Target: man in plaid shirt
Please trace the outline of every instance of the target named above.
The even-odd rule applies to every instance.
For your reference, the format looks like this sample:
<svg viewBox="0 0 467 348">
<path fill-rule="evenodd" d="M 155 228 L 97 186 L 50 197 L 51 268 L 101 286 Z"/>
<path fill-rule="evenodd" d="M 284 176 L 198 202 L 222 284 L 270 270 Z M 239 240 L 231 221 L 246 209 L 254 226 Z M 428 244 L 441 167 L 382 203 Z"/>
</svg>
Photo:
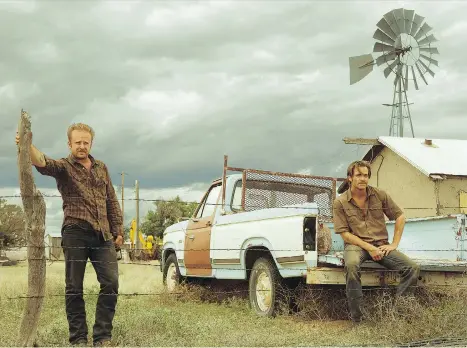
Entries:
<svg viewBox="0 0 467 348">
<path fill-rule="evenodd" d="M 102 162 L 93 158 L 90 153 L 94 135 L 93 129 L 87 125 L 79 123 L 70 126 L 67 133 L 70 152 L 68 157 L 57 160 L 49 158 L 31 144 L 31 161 L 39 173 L 55 178 L 58 189 L 63 199 L 64 222 L 62 226 L 62 246 L 65 258 L 66 288 L 66 310 L 69 327 L 69 340 L 72 345 L 87 345 L 88 328 L 86 323 L 85 304 L 83 298 L 83 281 L 88 257 L 95 269 L 100 286 L 100 292 L 97 303 L 95 321 L 93 329 L 93 342 L 95 346 L 110 344 L 113 320 L 117 301 L 118 287 L 118 266 L 115 245 L 120 246 L 123 242 L 123 222 L 119 203 L 106 165 Z M 17 144 L 19 139 L 17 134 Z"/>
</svg>

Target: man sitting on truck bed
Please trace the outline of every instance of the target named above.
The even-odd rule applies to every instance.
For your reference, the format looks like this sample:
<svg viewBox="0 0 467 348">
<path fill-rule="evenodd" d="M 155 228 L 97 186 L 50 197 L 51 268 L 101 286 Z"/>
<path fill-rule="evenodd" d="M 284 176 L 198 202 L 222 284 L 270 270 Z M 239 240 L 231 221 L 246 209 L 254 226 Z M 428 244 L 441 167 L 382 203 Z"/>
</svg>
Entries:
<svg viewBox="0 0 467 348">
<path fill-rule="evenodd" d="M 333 202 L 333 219 L 335 232 L 341 235 L 345 243 L 344 257 L 346 280 L 346 291 L 351 317 L 354 322 L 362 321 L 361 302 L 363 296 L 360 275 L 360 265 L 365 261 L 371 259 L 389 269 L 400 271 L 401 281 L 397 289 L 396 296 L 408 294 L 412 292 L 419 276 L 419 266 L 408 257 L 397 250 L 402 234 L 405 223 L 405 217 L 402 211 L 385 191 L 368 185 L 368 180 L 371 176 L 371 167 L 367 161 L 354 161 L 349 166 L 347 172 L 348 189 Z M 395 222 L 394 237 L 392 243 L 388 243 L 388 234 L 384 215 Z"/>
</svg>

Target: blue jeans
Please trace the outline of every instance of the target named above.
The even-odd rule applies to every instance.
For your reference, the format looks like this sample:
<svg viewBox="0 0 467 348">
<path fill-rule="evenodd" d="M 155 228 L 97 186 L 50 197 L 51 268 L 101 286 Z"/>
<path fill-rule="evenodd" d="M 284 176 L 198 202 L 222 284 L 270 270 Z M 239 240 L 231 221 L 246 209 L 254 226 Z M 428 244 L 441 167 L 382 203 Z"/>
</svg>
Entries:
<svg viewBox="0 0 467 348">
<path fill-rule="evenodd" d="M 62 244 L 65 260 L 65 272 L 66 312 L 69 325 L 69 340 L 71 344 L 87 341 L 88 329 L 86 321 L 85 304 L 83 297 L 83 283 L 87 260 L 90 259 L 100 284 L 100 291 L 96 308 L 95 323 L 93 329 L 93 341 L 96 342 L 107 339 L 111 339 L 112 325 L 117 301 L 118 287 L 118 265 L 115 247 L 112 240 L 104 241 L 102 233 L 95 231 L 88 223 L 65 226 L 62 230 Z"/>
<path fill-rule="evenodd" d="M 344 251 L 344 257 L 346 280 L 346 291 L 351 317 L 353 321 L 359 321 L 362 319 L 361 304 L 363 295 L 362 290 L 360 274 L 360 266 L 364 261 L 372 259 L 368 252 L 358 246 L 347 244 Z M 420 271 L 420 267 L 413 261 L 403 253 L 397 250 L 393 250 L 379 261 L 374 261 L 391 270 L 398 270 L 401 277 L 401 279 L 397 289 L 396 296 L 405 295 L 412 293 L 417 282 Z"/>
</svg>

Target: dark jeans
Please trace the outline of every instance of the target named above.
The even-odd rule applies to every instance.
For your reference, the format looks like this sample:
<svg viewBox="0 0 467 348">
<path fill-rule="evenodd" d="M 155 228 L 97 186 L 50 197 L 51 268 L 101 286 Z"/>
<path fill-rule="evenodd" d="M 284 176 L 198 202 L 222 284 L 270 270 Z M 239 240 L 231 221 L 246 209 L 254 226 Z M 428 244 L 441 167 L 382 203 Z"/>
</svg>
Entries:
<svg viewBox="0 0 467 348">
<path fill-rule="evenodd" d="M 357 321 L 362 320 L 361 304 L 363 295 L 362 290 L 360 274 L 360 266 L 365 260 L 373 260 L 367 251 L 355 245 L 346 244 L 344 252 L 344 256 L 346 280 L 346 292 L 351 316 L 352 320 Z M 391 270 L 398 270 L 401 277 L 401 279 L 397 289 L 396 296 L 412 294 L 420 272 L 420 267 L 406 255 L 397 250 L 394 250 L 380 260 L 376 262 Z"/>
<path fill-rule="evenodd" d="M 95 320 L 93 331 L 93 342 L 111 338 L 112 324 L 117 301 L 118 287 L 118 266 L 115 247 L 112 240 L 105 241 L 101 233 L 96 231 L 87 223 L 65 226 L 62 230 L 62 245 L 65 257 L 66 311 L 69 327 L 69 340 L 71 344 L 87 339 L 88 331 L 86 320 L 85 305 L 83 297 L 83 281 L 88 257 L 95 270 L 100 286 L 100 291 L 97 302 Z"/>
</svg>

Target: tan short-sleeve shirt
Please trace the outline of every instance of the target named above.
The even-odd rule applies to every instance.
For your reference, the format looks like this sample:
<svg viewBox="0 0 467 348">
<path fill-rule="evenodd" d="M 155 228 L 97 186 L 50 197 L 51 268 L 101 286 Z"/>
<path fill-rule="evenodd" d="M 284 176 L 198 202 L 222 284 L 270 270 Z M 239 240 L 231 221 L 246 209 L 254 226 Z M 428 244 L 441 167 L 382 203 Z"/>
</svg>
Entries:
<svg viewBox="0 0 467 348">
<path fill-rule="evenodd" d="M 333 220 L 335 233 L 339 234 L 345 232 L 349 232 L 359 237 L 366 242 L 373 244 L 383 244 L 388 242 L 388 235 L 384 214 L 391 220 L 395 220 L 404 213 L 385 191 L 368 185 L 367 190 L 367 198 L 365 208 L 361 210 L 351 196 L 350 189 L 334 200 L 333 207 Z"/>
</svg>

